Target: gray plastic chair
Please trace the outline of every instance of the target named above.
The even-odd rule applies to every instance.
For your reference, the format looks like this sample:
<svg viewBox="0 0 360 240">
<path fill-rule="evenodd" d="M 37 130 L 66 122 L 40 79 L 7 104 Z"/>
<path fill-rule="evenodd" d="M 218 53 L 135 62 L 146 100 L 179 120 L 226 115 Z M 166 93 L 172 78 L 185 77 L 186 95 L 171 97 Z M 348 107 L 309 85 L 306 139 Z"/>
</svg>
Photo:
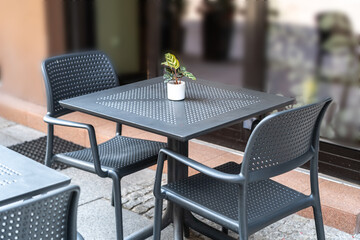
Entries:
<svg viewBox="0 0 360 240">
<path fill-rule="evenodd" d="M 0 239 L 13 240 L 36 239 L 73 240 L 77 239 L 80 240 L 84 238 L 77 232 L 77 208 L 80 190 L 78 186 L 70 185 L 56 190 L 27 200 L 21 201 L 1 207 L 0 210 Z"/>
<path fill-rule="evenodd" d="M 302 209 L 312 206 L 314 214 L 318 239 L 325 239 L 320 202 L 318 183 L 318 168 L 319 130 L 322 118 L 332 99 L 327 99 L 320 102 L 294 109 L 273 114 L 262 120 L 254 130 L 247 144 L 242 164 L 230 162 L 213 169 L 167 149 L 162 149 L 159 154 L 154 193 L 156 198 L 155 213 L 154 239 L 160 239 L 162 206 L 163 199 L 171 201 L 190 211 L 198 214 L 226 228 L 238 233 L 241 240 L 247 239 L 253 233 L 285 217 Z M 311 165 L 310 175 L 311 185 L 311 194 L 308 196 L 272 180 L 269 178 L 282 174 L 302 165 L 309 161 Z M 201 173 L 176 182 L 161 186 L 162 168 L 167 155 L 182 163 L 197 170 Z M 211 238 L 224 239 L 224 235 L 219 231 L 210 232 L 204 228 Z"/>
<path fill-rule="evenodd" d="M 73 111 L 63 108 L 59 103 L 60 100 L 66 99 L 114 87 L 118 86 L 119 82 L 113 67 L 108 57 L 103 53 L 99 51 L 92 51 L 80 53 L 69 54 L 53 57 L 45 60 L 42 65 L 42 70 L 45 82 L 47 98 L 47 106 L 48 112 L 43 120 L 48 124 L 47 150 L 45 164 L 50 167 L 53 161 L 58 161 L 77 168 L 94 173 L 101 177 L 108 177 L 113 179 L 113 203 L 115 204 L 116 226 L 118 240 L 123 238 L 121 195 L 120 181 L 122 177 L 148 167 L 156 163 L 159 150 L 167 145 L 163 143 L 132 138 L 121 136 L 121 125 L 117 123 L 116 133 L 115 137 L 101 144 L 97 145 L 95 131 L 92 125 L 65 120 L 57 118 Z M 91 147 L 78 151 L 64 153 L 53 155 L 54 125 L 58 125 L 70 127 L 86 129 L 88 133 Z"/>
</svg>

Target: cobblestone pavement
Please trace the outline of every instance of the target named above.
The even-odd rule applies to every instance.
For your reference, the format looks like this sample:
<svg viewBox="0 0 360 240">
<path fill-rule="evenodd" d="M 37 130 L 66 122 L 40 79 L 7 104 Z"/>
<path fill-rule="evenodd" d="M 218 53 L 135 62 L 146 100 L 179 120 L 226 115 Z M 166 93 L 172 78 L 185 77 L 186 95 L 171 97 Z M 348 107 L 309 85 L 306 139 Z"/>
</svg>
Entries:
<svg viewBox="0 0 360 240">
<path fill-rule="evenodd" d="M 154 202 L 155 202 L 153 194 L 153 189 L 154 181 L 149 181 L 148 183 L 142 184 L 131 185 L 127 187 L 123 187 L 122 194 L 123 208 L 127 209 L 139 214 L 143 215 L 148 218 L 152 219 L 154 215 Z M 164 203 L 163 210 L 167 209 L 166 208 L 166 203 Z M 164 178 L 163 183 L 167 180 Z"/>
<path fill-rule="evenodd" d="M 76 184 L 80 186 L 81 190 L 78 212 L 78 230 L 87 240 L 91 239 L 98 240 L 106 239 L 108 240 L 115 239 L 115 226 L 114 209 L 110 206 L 111 190 L 111 180 L 100 178 L 92 174 L 73 168 L 70 168 L 60 171 L 72 178 L 72 184 Z M 122 196 L 124 212 L 124 230 L 126 235 L 142 228 L 152 223 L 154 212 L 154 198 L 152 192 L 154 181 L 154 171 L 147 169 L 141 171 L 123 178 L 122 183 Z M 314 220 L 304 218 L 295 214 L 293 214 L 252 235 L 249 239 L 254 240 L 295 240 L 316 239 Z M 6 120 L 0 117 L 0 144 L 6 146 L 32 140 L 45 135 L 42 133 L 34 130 Z M 337 229 L 325 226 L 326 239 L 355 240 L 360 240 L 360 234 L 352 236 Z M 162 240 L 172 240 L 172 227 L 171 225 L 162 231 Z M 190 239 L 195 240 L 204 240 L 209 238 L 202 236 L 195 232 L 191 231 L 190 235 Z M 220 228 L 215 224 L 205 220 L 209 224 L 215 227 Z M 236 237 L 236 234 L 230 232 L 229 234 Z M 166 204 L 164 204 L 164 209 L 166 208 Z"/>
</svg>

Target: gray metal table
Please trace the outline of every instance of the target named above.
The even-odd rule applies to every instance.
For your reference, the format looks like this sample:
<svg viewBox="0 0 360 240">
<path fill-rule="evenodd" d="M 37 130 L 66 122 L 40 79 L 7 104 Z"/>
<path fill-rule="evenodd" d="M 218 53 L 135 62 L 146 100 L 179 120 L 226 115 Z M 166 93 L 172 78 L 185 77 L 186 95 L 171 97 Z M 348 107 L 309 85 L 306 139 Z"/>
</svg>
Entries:
<svg viewBox="0 0 360 240">
<path fill-rule="evenodd" d="M 0 206 L 2 206 L 15 201 L 26 199 L 31 197 L 69 184 L 71 179 L 68 177 L 56 171 L 45 166 L 26 157 L 3 146 L 0 146 Z"/>
<path fill-rule="evenodd" d="M 168 137 L 168 148 L 187 156 L 188 152 L 188 140 L 210 132 L 283 107 L 292 103 L 294 99 L 282 97 L 261 92 L 253 91 L 213 82 L 203 80 L 191 81 L 186 81 L 186 99 L 182 101 L 168 101 L 166 95 L 166 88 L 162 78 L 159 77 L 94 93 L 60 101 L 63 107 L 97 116 Z M 184 224 L 198 231 L 202 230 L 201 224 L 190 214 L 183 211 L 175 206 L 169 205 L 163 219 L 164 228 L 172 221 L 174 225 L 174 238 L 179 240 L 182 236 L 184 219 Z M 168 181 L 171 182 L 186 177 L 188 173 L 187 167 L 168 158 Z M 131 235 L 127 239 L 142 239 L 152 234 L 152 228 L 150 227 L 142 231 Z"/>
</svg>

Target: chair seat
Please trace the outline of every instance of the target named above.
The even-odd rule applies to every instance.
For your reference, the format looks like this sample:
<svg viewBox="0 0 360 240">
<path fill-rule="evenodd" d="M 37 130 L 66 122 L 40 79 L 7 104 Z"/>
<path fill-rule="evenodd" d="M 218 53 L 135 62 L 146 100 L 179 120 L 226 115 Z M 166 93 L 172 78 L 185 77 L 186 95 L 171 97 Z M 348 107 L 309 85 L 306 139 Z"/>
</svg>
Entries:
<svg viewBox="0 0 360 240">
<path fill-rule="evenodd" d="M 166 147 L 165 143 L 153 141 L 131 138 L 118 135 L 111 139 L 103 143 L 98 145 L 100 162 L 102 167 L 118 170 L 135 168 L 139 167 L 143 168 L 147 165 L 156 163 L 158 153 L 160 149 Z M 58 154 L 54 156 L 54 160 L 62 162 L 69 165 L 74 165 L 77 167 L 87 168 L 87 170 L 93 170 L 93 158 L 91 148 L 86 148 L 82 150 Z"/>
<path fill-rule="evenodd" d="M 236 184 L 232 184 L 217 180 L 200 173 L 185 179 L 162 186 L 162 192 L 166 194 L 165 199 L 169 199 L 182 205 L 186 202 L 190 203 L 188 209 L 195 212 L 199 210 L 202 214 L 205 207 L 207 214 L 207 218 L 222 225 L 226 225 L 232 230 L 237 231 L 238 223 L 238 212 L 239 186 Z M 279 210 L 284 208 L 295 201 L 299 201 L 307 197 L 305 195 L 269 179 L 250 183 L 248 186 L 248 197 L 247 201 L 248 209 L 247 213 L 249 226 L 253 222 L 271 215 L 278 214 Z M 233 162 L 229 162 L 216 168 L 218 170 L 226 173 L 235 174 L 239 174 L 241 165 Z"/>
</svg>

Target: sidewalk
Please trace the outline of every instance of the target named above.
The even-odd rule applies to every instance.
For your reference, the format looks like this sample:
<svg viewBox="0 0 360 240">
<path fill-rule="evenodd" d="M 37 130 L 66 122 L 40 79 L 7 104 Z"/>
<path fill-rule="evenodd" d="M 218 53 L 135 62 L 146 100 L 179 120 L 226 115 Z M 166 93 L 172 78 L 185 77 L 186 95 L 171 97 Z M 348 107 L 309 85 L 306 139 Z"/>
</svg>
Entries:
<svg viewBox="0 0 360 240">
<path fill-rule="evenodd" d="M 111 180 L 100 178 L 92 174 L 73 168 L 70 168 L 60 171 L 72 178 L 72 184 L 80 185 L 81 191 L 78 212 L 78 231 L 83 235 L 85 239 L 115 239 L 115 223 L 114 208 L 110 205 L 111 193 Z M 155 171 L 150 169 L 146 169 L 142 171 L 123 178 L 122 183 L 124 226 L 125 236 L 152 223 L 154 199 L 152 193 Z M 273 224 L 251 236 L 250 239 L 280 239 L 316 239 L 315 226 L 313 220 L 294 214 Z M 46 134 L 29 128 L 0 118 L 0 145 L 8 146 L 38 138 Z M 327 239 L 355 239 L 360 240 L 360 234 L 353 236 L 331 227 L 325 226 L 325 231 Z M 162 239 L 167 240 L 172 239 L 172 227 L 168 226 L 162 233 Z M 190 239 L 207 239 L 192 231 Z"/>
</svg>

